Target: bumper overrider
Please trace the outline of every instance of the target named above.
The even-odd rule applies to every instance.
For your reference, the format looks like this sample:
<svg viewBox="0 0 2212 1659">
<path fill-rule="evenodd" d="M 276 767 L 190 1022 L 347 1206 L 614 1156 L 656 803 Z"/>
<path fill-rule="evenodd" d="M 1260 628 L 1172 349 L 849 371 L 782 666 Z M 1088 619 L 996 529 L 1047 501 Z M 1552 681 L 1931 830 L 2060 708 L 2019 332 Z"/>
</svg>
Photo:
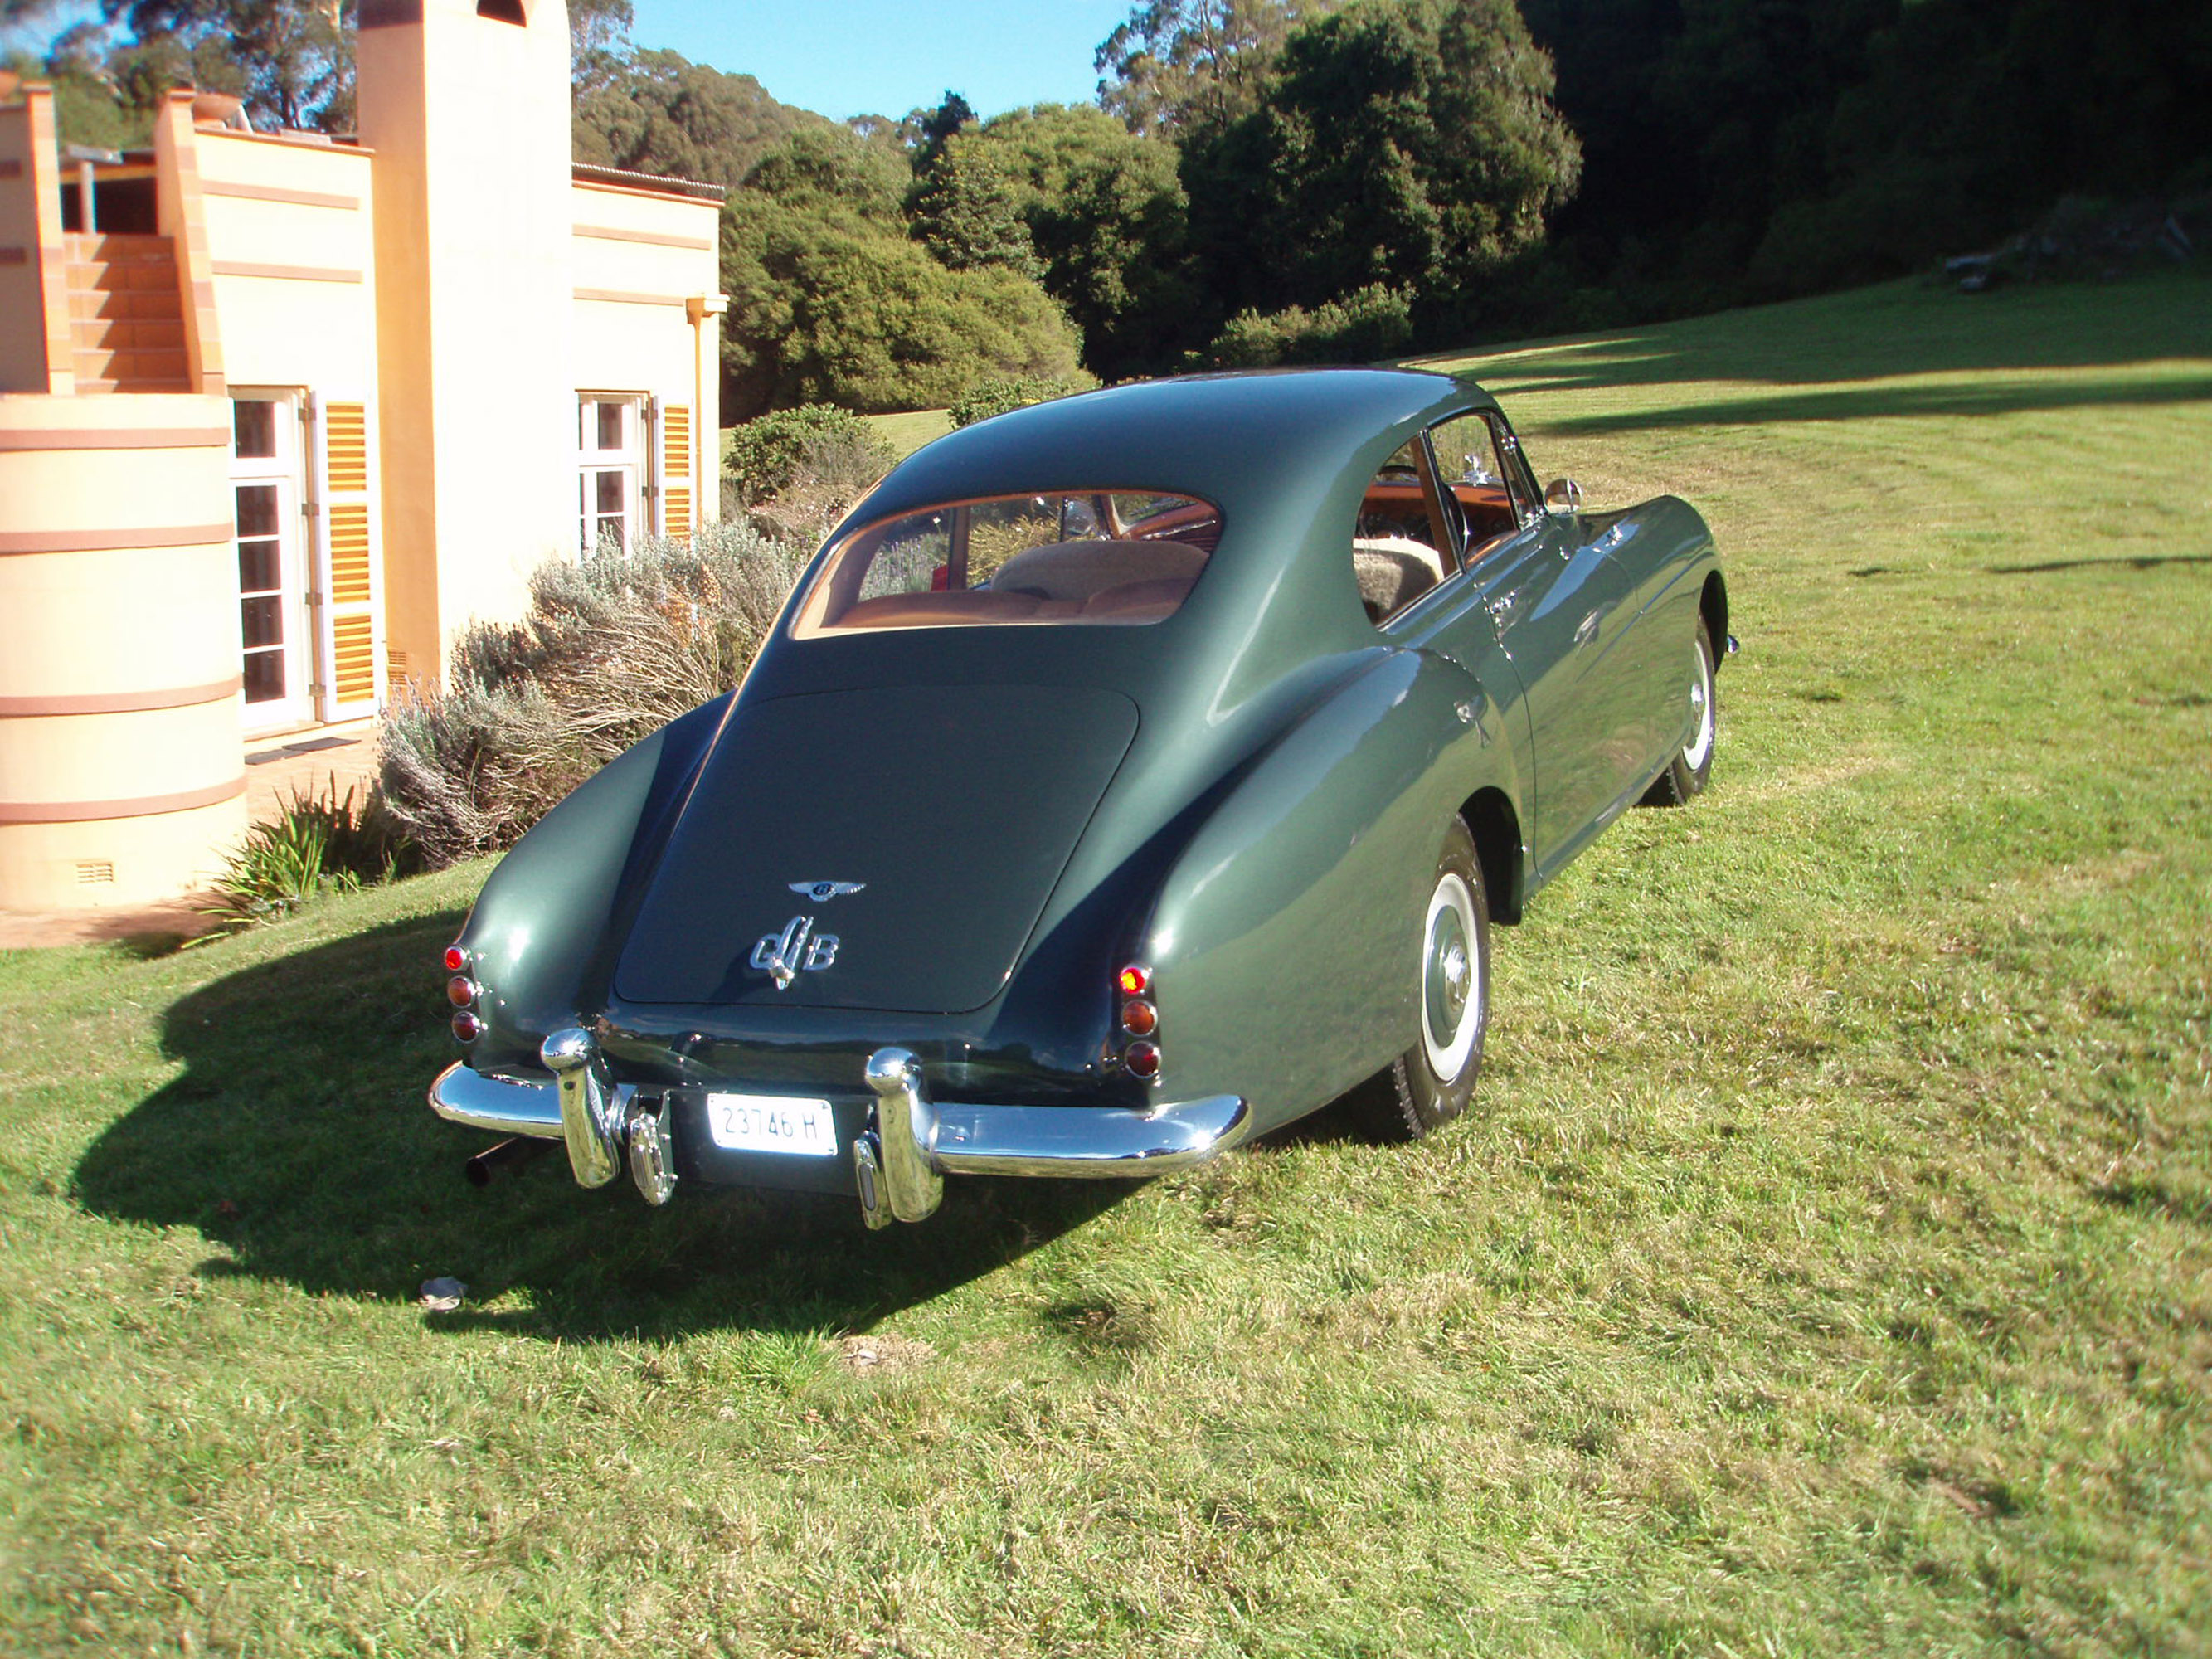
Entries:
<svg viewBox="0 0 2212 1659">
<path fill-rule="evenodd" d="M 887 1046 L 872 1053 L 863 1071 L 872 1099 L 865 1126 L 847 1148 L 865 1220 L 871 1228 L 926 1219 L 939 1206 L 946 1173 L 1022 1176 L 1144 1178 L 1193 1166 L 1242 1140 L 1250 1129 L 1249 1105 L 1237 1095 L 1213 1096 L 1139 1110 L 1123 1107 L 1033 1106 L 933 1102 L 925 1091 L 921 1064 L 907 1049 Z M 575 1179 L 587 1188 L 605 1186 L 626 1168 L 649 1204 L 667 1203 L 678 1182 L 672 1091 L 615 1081 L 592 1034 L 572 1027 L 547 1036 L 539 1052 L 550 1081 L 484 1073 L 457 1062 L 439 1076 L 428 1092 L 430 1106 L 451 1121 L 510 1135 L 563 1141 Z"/>
</svg>

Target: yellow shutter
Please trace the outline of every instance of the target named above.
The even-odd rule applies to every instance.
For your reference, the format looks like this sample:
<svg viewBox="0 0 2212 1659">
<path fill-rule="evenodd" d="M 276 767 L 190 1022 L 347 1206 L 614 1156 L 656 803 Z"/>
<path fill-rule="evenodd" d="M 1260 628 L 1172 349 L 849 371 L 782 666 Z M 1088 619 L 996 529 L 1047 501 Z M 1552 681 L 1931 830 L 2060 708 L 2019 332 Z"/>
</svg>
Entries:
<svg viewBox="0 0 2212 1659">
<path fill-rule="evenodd" d="M 667 405 L 663 410 L 662 504 L 663 533 L 670 537 L 690 537 L 693 532 L 691 471 L 692 466 L 691 411 L 688 406 Z"/>
<path fill-rule="evenodd" d="M 381 629 L 374 526 L 369 484 L 369 450 L 366 405 L 360 402 L 331 400 L 321 404 L 322 471 L 320 479 L 321 575 L 324 661 L 320 717 L 327 720 L 348 720 L 374 712 L 382 690 L 379 660 Z"/>
</svg>

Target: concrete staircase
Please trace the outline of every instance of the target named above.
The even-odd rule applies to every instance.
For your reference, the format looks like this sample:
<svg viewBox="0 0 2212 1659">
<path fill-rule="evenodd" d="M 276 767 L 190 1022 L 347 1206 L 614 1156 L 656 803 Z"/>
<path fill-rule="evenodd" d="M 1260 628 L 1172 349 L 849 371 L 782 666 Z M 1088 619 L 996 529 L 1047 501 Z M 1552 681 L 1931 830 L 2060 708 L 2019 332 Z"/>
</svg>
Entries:
<svg viewBox="0 0 2212 1659">
<path fill-rule="evenodd" d="M 191 389 L 176 262 L 171 240 L 156 234 L 72 234 L 67 236 L 69 296 L 76 390 L 81 393 L 185 392 Z"/>
</svg>

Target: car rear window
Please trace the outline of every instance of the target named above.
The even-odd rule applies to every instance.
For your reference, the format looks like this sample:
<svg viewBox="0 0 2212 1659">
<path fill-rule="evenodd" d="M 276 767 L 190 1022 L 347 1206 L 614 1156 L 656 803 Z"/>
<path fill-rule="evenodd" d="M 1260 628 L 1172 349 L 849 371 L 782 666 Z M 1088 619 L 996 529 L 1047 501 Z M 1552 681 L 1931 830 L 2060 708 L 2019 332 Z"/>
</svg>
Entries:
<svg viewBox="0 0 2212 1659">
<path fill-rule="evenodd" d="M 793 623 L 798 638 L 875 629 L 989 625 L 1138 625 L 1158 622 L 1179 608 L 1204 568 L 1221 533 L 1220 513 L 1206 501 L 1172 493 L 1120 490 L 1024 495 L 948 503 L 864 526 L 835 546 Z"/>
</svg>

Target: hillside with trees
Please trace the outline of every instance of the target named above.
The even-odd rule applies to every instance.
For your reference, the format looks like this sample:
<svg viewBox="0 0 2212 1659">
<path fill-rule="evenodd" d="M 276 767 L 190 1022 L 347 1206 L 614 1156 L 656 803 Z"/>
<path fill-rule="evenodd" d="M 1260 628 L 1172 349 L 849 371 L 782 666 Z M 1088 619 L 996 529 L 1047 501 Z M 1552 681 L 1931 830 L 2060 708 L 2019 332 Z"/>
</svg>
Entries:
<svg viewBox="0 0 2212 1659">
<path fill-rule="evenodd" d="M 1194 366 L 1340 357 L 1669 317 L 1895 276 L 2022 230 L 2068 195 L 2177 205 L 2175 250 L 2212 190 L 2212 8 L 2148 0 L 1142 0 L 1097 47 L 1096 106 L 1042 105 L 980 118 L 956 90 L 933 106 L 839 124 L 778 101 L 753 78 L 633 43 L 628 0 L 574 4 L 576 158 L 725 185 L 726 419 L 817 401 L 870 411 L 945 404 L 986 379 L 1134 376 Z M 105 0 L 104 21 L 62 34 L 42 61 L 9 64 L 54 79 L 66 139 L 116 149 L 141 142 L 162 90 L 181 82 L 240 95 L 257 124 L 342 131 L 352 121 L 352 0 Z M 52 0 L 0 0 L 0 22 L 34 15 Z"/>
</svg>

